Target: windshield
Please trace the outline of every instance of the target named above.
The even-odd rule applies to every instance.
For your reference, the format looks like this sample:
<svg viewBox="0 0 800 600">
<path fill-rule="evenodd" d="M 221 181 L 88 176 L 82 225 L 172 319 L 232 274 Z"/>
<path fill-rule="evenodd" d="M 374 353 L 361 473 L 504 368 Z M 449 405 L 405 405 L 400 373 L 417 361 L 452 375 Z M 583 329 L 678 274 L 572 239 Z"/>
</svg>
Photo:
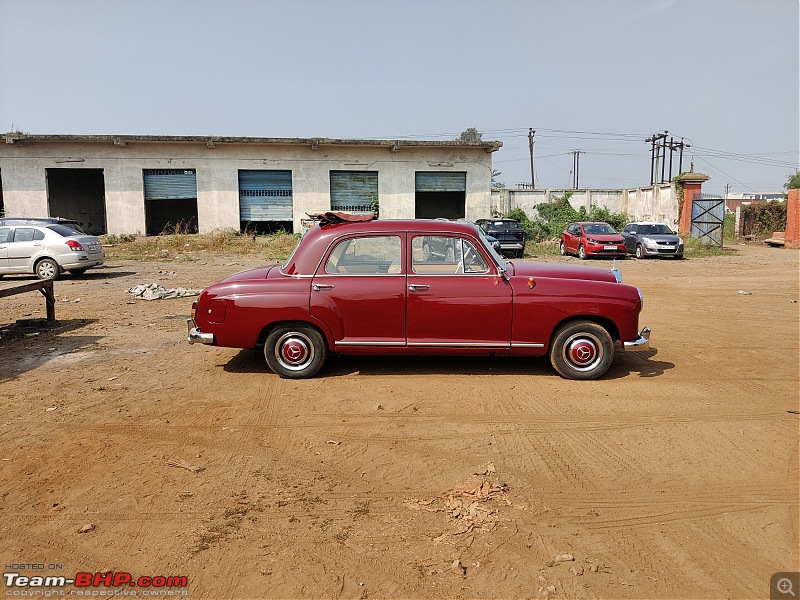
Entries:
<svg viewBox="0 0 800 600">
<path fill-rule="evenodd" d="M 668 234 L 672 234 L 672 232 L 666 225 L 660 224 L 654 224 L 652 225 L 640 225 L 638 228 L 638 233 L 641 235 L 651 235 Z"/>
<path fill-rule="evenodd" d="M 507 262 L 494 248 L 487 238 L 486 234 L 482 228 L 475 226 L 478 232 L 482 243 L 484 247 L 488 250 L 495 260 L 496 264 L 502 266 Z"/>
<path fill-rule="evenodd" d="M 73 237 L 81 235 L 87 235 L 82 231 L 81 231 L 77 225 L 73 225 L 53 224 L 46 227 L 64 237 Z"/>
<path fill-rule="evenodd" d="M 617 232 L 609 225 L 605 223 L 596 223 L 594 224 L 590 224 L 584 225 L 583 229 L 585 234 L 604 235 L 612 235 Z"/>
</svg>

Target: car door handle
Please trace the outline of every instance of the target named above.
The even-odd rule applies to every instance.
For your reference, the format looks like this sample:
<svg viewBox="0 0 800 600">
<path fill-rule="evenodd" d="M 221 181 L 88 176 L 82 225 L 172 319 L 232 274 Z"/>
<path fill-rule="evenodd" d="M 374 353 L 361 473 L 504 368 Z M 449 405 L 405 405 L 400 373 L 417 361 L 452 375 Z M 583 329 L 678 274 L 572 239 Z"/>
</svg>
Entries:
<svg viewBox="0 0 800 600">
<path fill-rule="evenodd" d="M 319 291 L 323 289 L 333 289 L 335 285 L 327 284 L 313 284 L 313 286 L 312 287 L 314 291 Z"/>
<path fill-rule="evenodd" d="M 419 290 L 427 290 L 431 287 L 430 286 L 426 284 L 410 284 L 408 287 L 409 290 L 413 292 Z"/>
</svg>

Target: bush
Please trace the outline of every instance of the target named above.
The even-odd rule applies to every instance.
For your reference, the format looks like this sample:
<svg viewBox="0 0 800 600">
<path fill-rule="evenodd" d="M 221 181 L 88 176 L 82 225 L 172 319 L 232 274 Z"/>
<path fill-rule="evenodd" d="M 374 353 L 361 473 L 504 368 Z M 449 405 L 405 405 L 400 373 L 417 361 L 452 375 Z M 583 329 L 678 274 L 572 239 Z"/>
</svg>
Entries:
<svg viewBox="0 0 800 600">
<path fill-rule="evenodd" d="M 621 230 L 628 221 L 626 213 L 612 213 L 607 208 L 592 206 L 591 210 L 587 212 L 584 206 L 577 210 L 572 207 L 569 200 L 573 192 L 567 192 L 564 196 L 555 198 L 555 202 L 549 203 L 543 203 L 536 206 L 539 219 L 531 220 L 522 208 L 514 208 L 504 215 L 507 218 L 513 218 L 519 222 L 532 242 L 539 242 L 559 238 L 564 230 L 571 222 L 580 221 L 597 221 L 609 223 L 617 230 Z"/>
<path fill-rule="evenodd" d="M 786 227 L 786 202 L 780 201 L 769 201 L 767 202 L 756 202 L 742 206 L 741 212 L 740 229 L 740 235 L 748 237 L 768 237 L 775 231 L 784 231 Z"/>
</svg>

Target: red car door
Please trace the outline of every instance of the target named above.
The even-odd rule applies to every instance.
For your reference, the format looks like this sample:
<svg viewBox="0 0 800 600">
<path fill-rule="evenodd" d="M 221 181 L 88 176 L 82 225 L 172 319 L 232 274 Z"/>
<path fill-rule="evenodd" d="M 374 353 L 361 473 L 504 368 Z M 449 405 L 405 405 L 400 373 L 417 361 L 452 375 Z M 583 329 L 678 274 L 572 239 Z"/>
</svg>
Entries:
<svg viewBox="0 0 800 600">
<path fill-rule="evenodd" d="M 310 313 L 328 325 L 333 334 L 335 343 L 340 346 L 405 346 L 405 325 L 406 277 L 402 267 L 402 250 L 404 243 L 404 234 L 352 236 L 335 242 L 313 277 L 310 296 Z"/>
<path fill-rule="evenodd" d="M 480 242 L 453 236 L 451 243 L 454 250 L 452 258 L 423 257 L 423 249 L 427 236 L 423 234 L 409 234 L 410 255 L 407 264 L 407 299 L 406 322 L 407 342 L 409 347 L 490 348 L 500 352 L 510 350 L 512 303 L 511 286 L 497 273 L 497 268 L 480 246 Z"/>
</svg>

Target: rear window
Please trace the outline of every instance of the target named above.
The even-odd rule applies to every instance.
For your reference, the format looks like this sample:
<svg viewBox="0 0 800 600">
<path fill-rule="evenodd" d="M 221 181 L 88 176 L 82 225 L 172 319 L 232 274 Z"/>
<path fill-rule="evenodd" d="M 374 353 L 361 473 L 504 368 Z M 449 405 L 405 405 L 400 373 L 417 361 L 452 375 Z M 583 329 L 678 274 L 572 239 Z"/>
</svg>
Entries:
<svg viewBox="0 0 800 600">
<path fill-rule="evenodd" d="M 77 235 L 81 235 L 81 232 L 76 229 L 62 225 L 56 224 L 46 226 L 46 227 L 64 237 L 73 237 Z"/>
<path fill-rule="evenodd" d="M 490 221 L 488 225 L 489 230 L 514 229 L 520 228 L 519 222 L 514 221 Z"/>
</svg>

